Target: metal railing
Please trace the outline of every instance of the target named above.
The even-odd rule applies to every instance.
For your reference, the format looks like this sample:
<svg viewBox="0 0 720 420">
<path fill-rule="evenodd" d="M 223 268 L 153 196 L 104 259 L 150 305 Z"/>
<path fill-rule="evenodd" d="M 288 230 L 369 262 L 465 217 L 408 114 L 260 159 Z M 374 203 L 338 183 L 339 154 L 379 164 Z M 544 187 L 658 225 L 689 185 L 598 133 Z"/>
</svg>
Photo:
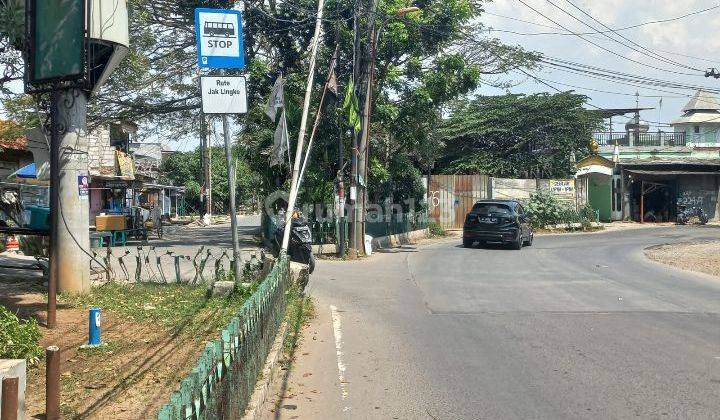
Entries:
<svg viewBox="0 0 720 420">
<path fill-rule="evenodd" d="M 375 237 L 380 237 L 405 233 L 417 230 L 426 229 L 429 224 L 427 212 L 426 210 L 416 212 L 392 214 L 389 218 L 386 215 L 378 216 L 378 220 L 374 220 L 373 215 L 369 214 L 366 219 L 365 228 L 366 234 Z M 313 244 L 320 245 L 337 244 L 338 221 L 334 220 L 328 220 L 322 221 L 314 220 L 312 214 L 309 221 L 313 239 Z M 345 232 L 348 232 L 348 218 L 345 218 Z"/>
<path fill-rule="evenodd" d="M 220 338 L 207 344 L 196 366 L 186 378 L 181 381 L 180 389 L 171 395 L 169 403 L 162 407 L 158 414 L 158 420 L 242 418 L 266 359 L 286 312 L 287 302 L 287 293 L 290 287 L 289 266 L 287 258 L 281 258 L 275 265 L 271 272 L 258 289 L 245 303 L 239 312 L 222 332 Z"/>
<path fill-rule="evenodd" d="M 392 214 L 389 218 L 385 217 L 378 221 L 366 220 L 365 228 L 366 234 L 375 237 L 382 237 L 392 235 L 401 234 L 428 228 L 429 222 L 427 210 L 417 212 L 396 214 Z"/>
<path fill-rule="evenodd" d="M 628 133 L 617 133 L 602 132 L 598 133 L 594 133 L 593 137 L 600 146 L 613 146 L 617 144 L 620 146 L 686 146 L 686 136 L 684 132 L 679 132 L 667 133 L 663 132 L 655 133 L 643 133 L 637 134 L 632 132 Z"/>
</svg>

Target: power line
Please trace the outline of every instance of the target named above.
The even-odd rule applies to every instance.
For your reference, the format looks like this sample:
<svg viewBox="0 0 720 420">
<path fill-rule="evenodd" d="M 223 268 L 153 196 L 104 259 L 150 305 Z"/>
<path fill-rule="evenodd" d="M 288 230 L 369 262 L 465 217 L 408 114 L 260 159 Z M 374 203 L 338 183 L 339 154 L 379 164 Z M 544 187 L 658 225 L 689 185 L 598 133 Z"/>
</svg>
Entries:
<svg viewBox="0 0 720 420">
<path fill-rule="evenodd" d="M 676 71 L 655 66 L 645 63 L 623 55 L 615 51 L 609 49 L 597 43 L 590 40 L 577 32 L 573 31 L 557 22 L 530 5 L 523 0 L 517 0 L 546 19 L 557 25 L 563 29 L 573 34 L 587 42 L 605 51 L 624 59 L 650 68 L 675 74 L 691 76 L 695 76 L 697 74 Z M 551 0 L 545 0 L 559 10 L 586 26 L 594 30 L 598 30 L 596 28 L 573 15 L 556 4 Z M 605 34 L 602 34 L 612 41 L 641 53 L 643 52 L 627 45 Z"/>
<path fill-rule="evenodd" d="M 538 77 L 540 79 L 553 84 L 584 90 L 602 93 L 622 96 L 626 96 L 637 97 L 638 95 L 631 93 L 627 93 L 610 91 L 599 89 L 574 85 Z M 679 94 L 677 95 L 639 95 L 640 97 L 647 98 L 668 98 L 673 99 L 688 98 L 692 97 L 691 95 Z"/>
<path fill-rule="evenodd" d="M 491 32 L 507 33 L 520 36 L 543 36 L 547 35 L 570 36 L 576 36 L 572 33 L 562 32 L 538 32 L 530 33 L 511 30 L 491 28 L 488 28 L 483 31 Z M 657 48 L 647 48 L 647 50 L 656 53 L 660 53 L 673 55 L 681 57 L 688 58 L 718 65 L 720 65 L 720 61 L 712 60 L 705 57 L 705 58 Z M 581 34 L 600 41 L 602 39 L 593 32 L 586 32 Z M 527 21 L 519 19 L 509 18 L 523 22 L 534 24 L 534 22 Z M 555 29 L 557 28 L 547 25 L 542 25 L 542 26 Z"/>
<path fill-rule="evenodd" d="M 675 17 L 663 19 L 659 19 L 645 22 L 628 26 L 617 28 L 611 31 L 598 31 L 582 33 L 582 35 L 599 34 L 610 32 L 623 31 L 638 28 L 643 26 L 671 22 L 681 20 L 691 16 L 700 14 L 720 8 L 720 5 L 714 6 Z M 505 16 L 490 12 L 485 11 L 484 14 L 486 14 L 502 18 L 521 22 L 547 28 L 558 29 L 555 27 L 513 17 Z M 573 34 L 553 32 L 551 33 L 543 33 L 527 34 L 530 35 L 575 35 Z"/>
<path fill-rule="evenodd" d="M 664 57 L 654 52 L 621 34 L 616 30 L 610 27 L 594 17 L 579 7 L 569 0 L 565 0 L 566 3 L 605 28 L 621 38 L 644 51 L 645 51 L 656 57 L 662 61 L 692 70 L 701 71 L 701 69 L 695 68 Z M 613 39 L 606 34 L 602 34 L 611 39 Z M 555 4 L 550 0 L 546 0 L 552 4 Z"/>
<path fill-rule="evenodd" d="M 720 94 L 720 89 L 691 84 L 687 84 L 649 77 L 630 74 L 575 62 L 547 56 L 539 61 L 547 65 L 605 77 L 655 86 L 685 90 L 703 90 L 714 93 Z"/>
</svg>

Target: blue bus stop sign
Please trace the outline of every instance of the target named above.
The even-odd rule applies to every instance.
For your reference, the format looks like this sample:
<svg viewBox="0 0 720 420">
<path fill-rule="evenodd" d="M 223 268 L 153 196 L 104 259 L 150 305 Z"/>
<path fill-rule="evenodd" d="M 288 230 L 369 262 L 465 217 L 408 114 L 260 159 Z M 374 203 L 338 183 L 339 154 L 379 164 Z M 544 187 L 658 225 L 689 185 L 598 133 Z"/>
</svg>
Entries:
<svg viewBox="0 0 720 420">
<path fill-rule="evenodd" d="M 222 69 L 245 69 L 245 51 L 241 12 L 236 10 L 197 8 L 195 12 L 195 19 L 197 46 L 198 62 L 199 68 Z"/>
</svg>

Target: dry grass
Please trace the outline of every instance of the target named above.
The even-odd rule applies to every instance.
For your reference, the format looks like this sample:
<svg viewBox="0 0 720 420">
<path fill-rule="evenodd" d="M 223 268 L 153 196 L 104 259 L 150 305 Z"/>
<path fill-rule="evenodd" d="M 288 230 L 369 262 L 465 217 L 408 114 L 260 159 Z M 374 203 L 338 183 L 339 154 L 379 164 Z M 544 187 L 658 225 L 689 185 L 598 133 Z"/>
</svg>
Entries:
<svg viewBox="0 0 720 420">
<path fill-rule="evenodd" d="M 664 245 L 650 248 L 645 251 L 647 257 L 655 261 L 666 264 L 685 270 L 705 273 L 715 276 L 720 277 L 720 241 L 682 244 Z"/>
</svg>

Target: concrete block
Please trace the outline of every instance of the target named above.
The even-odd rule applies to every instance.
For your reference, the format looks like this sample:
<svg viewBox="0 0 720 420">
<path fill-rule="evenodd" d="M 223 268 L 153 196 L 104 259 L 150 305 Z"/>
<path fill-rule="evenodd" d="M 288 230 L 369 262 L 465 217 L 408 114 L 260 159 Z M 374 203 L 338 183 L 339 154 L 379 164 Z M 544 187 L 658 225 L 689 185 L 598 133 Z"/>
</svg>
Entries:
<svg viewBox="0 0 720 420">
<path fill-rule="evenodd" d="M 276 262 L 276 258 L 271 254 L 263 253 L 263 257 L 262 268 L 259 277 L 260 281 L 264 280 L 270 273 Z"/>
<path fill-rule="evenodd" d="M 234 290 L 235 286 L 235 282 L 231 281 L 220 281 L 213 284 L 212 293 L 212 297 L 226 298 L 230 296 Z"/>
<path fill-rule="evenodd" d="M 0 359 L 0 384 L 2 379 L 8 377 L 15 377 L 19 378 L 18 391 L 18 419 L 25 419 L 25 401 L 26 379 L 26 361 L 22 359 Z M 0 386 L 0 400 L 1 402 L 2 395 Z"/>
<path fill-rule="evenodd" d="M 429 229 L 424 229 L 422 230 L 414 231 L 401 234 L 393 235 L 382 237 L 373 238 L 372 243 L 373 250 L 394 248 L 411 244 L 419 240 L 427 237 L 429 233 Z"/>
<path fill-rule="evenodd" d="M 333 255 L 338 253 L 338 248 L 336 244 L 322 244 L 320 245 L 312 245 L 313 253 L 313 254 L 318 255 Z"/>
<path fill-rule="evenodd" d="M 303 289 L 305 288 L 309 281 L 309 266 L 305 264 L 294 262 L 290 262 L 290 275 L 291 281 L 298 285 Z"/>
</svg>

